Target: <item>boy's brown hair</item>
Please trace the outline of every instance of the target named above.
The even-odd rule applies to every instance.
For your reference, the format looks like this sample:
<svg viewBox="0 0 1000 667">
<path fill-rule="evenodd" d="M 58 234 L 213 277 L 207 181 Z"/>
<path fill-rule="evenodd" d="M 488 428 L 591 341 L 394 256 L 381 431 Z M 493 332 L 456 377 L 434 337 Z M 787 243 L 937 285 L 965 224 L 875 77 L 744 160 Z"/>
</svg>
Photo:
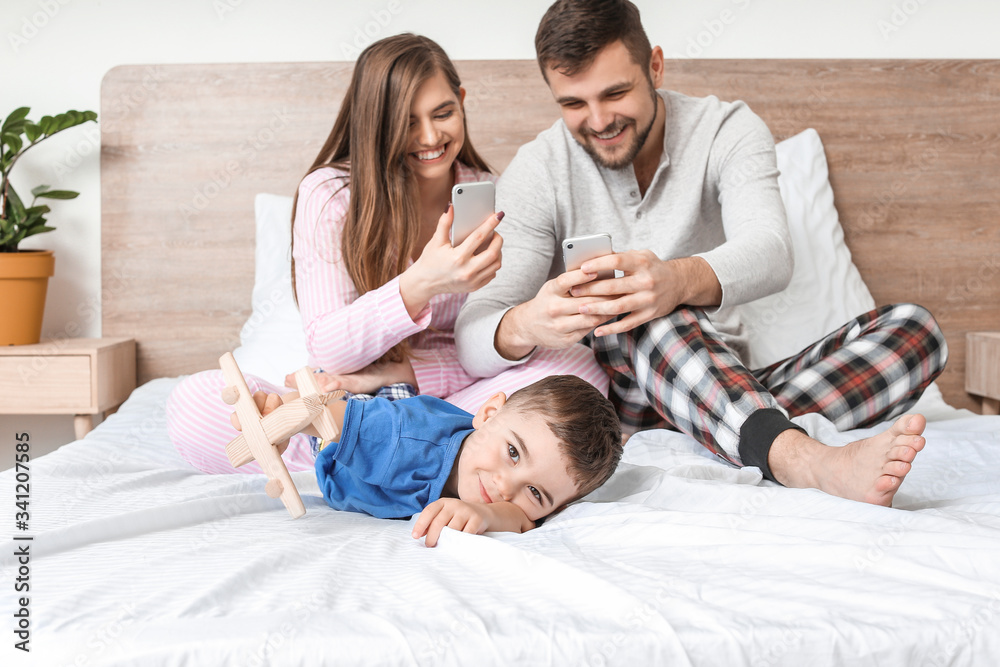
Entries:
<svg viewBox="0 0 1000 667">
<path fill-rule="evenodd" d="M 632 60 L 648 73 L 651 55 L 650 43 L 641 23 L 639 9 L 629 0 L 558 0 L 545 13 L 536 32 L 535 45 L 538 63 L 547 82 L 547 70 L 553 68 L 567 76 L 572 76 L 588 67 L 601 49 L 616 41 L 621 41 L 630 53 Z"/>
<path fill-rule="evenodd" d="M 594 386 L 578 377 L 569 375 L 553 375 L 514 392 L 503 406 L 520 412 L 538 414 L 547 424 L 560 443 L 560 451 L 569 461 L 569 471 L 578 490 L 578 497 L 582 497 L 604 484 L 616 469 L 623 451 L 620 421 L 612 403 Z"/>
</svg>

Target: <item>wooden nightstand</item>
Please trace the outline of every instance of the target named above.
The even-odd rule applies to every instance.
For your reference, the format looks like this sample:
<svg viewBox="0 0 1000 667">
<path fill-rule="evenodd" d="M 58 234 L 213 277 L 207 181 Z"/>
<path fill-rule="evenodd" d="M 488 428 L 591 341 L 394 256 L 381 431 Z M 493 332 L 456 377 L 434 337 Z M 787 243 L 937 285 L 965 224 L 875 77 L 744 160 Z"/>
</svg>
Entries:
<svg viewBox="0 0 1000 667">
<path fill-rule="evenodd" d="M 93 428 L 93 417 L 121 404 L 136 386 L 135 341 L 129 338 L 104 338 L 78 339 L 66 338 L 37 344 L 0 347 L 0 414 L 74 414 L 75 437 L 81 438 Z"/>
<path fill-rule="evenodd" d="M 982 413 L 986 415 L 1000 415 L 1000 332 L 979 332 L 977 333 L 967 333 L 966 370 L 965 388 L 968 393 L 982 397 Z"/>
</svg>

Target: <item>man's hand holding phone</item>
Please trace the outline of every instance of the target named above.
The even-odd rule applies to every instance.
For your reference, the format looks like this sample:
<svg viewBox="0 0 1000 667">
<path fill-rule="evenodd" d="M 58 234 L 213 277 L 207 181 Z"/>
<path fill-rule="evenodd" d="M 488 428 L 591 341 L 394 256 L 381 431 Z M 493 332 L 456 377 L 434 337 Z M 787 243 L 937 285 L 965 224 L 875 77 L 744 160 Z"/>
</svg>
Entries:
<svg viewBox="0 0 1000 667">
<path fill-rule="evenodd" d="M 614 297 L 600 296 L 578 298 L 571 296 L 570 291 L 593 280 L 597 276 L 578 269 L 564 273 L 544 283 L 535 297 L 509 310 L 502 319 L 495 338 L 496 349 L 505 359 L 516 360 L 522 358 L 538 346 L 548 349 L 565 349 L 577 343 L 596 327 L 609 319 L 605 315 L 582 314 L 581 307 L 609 300 Z"/>
<path fill-rule="evenodd" d="M 714 278 L 714 272 L 704 259 L 694 257 L 663 261 L 650 250 L 632 250 L 589 260 L 582 265 L 581 270 L 591 273 L 607 270 L 621 271 L 625 275 L 612 281 L 597 281 L 573 286 L 571 294 L 579 299 L 605 297 L 599 301 L 580 302 L 580 314 L 601 317 L 606 319 L 627 313 L 619 320 L 597 328 L 594 336 L 623 333 L 652 320 L 670 313 L 683 303 L 701 302 L 706 305 L 721 302 L 721 286 L 716 294 L 700 296 L 688 295 L 685 290 L 689 284 L 711 283 L 711 280 L 692 281 L 692 272 L 707 273 L 703 278 Z"/>
<path fill-rule="evenodd" d="M 596 327 L 607 321 L 610 317 L 599 314 L 587 313 L 585 309 L 613 299 L 614 289 L 602 295 L 578 297 L 571 292 L 593 281 L 614 284 L 614 271 L 582 271 L 580 266 L 593 259 L 613 254 L 611 235 L 601 233 L 565 239 L 562 243 L 563 261 L 567 271 L 544 284 L 534 298 L 508 311 L 502 319 L 495 337 L 495 347 L 502 356 L 513 361 L 522 358 L 538 346 L 548 349 L 565 349 L 579 342 Z"/>
</svg>

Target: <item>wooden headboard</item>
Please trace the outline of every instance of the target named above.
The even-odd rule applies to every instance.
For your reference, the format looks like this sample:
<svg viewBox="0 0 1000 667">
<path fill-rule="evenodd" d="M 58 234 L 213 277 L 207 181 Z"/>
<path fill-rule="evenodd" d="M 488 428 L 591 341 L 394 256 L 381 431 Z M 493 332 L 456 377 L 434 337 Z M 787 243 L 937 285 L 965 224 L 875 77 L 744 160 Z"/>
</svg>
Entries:
<svg viewBox="0 0 1000 667">
<path fill-rule="evenodd" d="M 261 191 L 292 195 L 330 129 L 354 64 L 350 63 L 255 64 L 124 66 L 109 71 L 102 84 L 102 293 L 103 335 L 137 339 L 139 382 L 216 367 L 220 354 L 239 345 L 238 331 L 249 314 L 254 268 L 254 196 Z M 825 144 L 837 206 L 854 259 L 879 304 L 913 300 L 935 313 L 950 343 L 950 361 L 940 384 L 947 400 L 958 407 L 977 407 L 964 390 L 965 332 L 1000 328 L 1000 61 L 794 60 L 690 60 L 667 62 L 666 86 L 685 93 L 744 100 L 766 121 L 778 141 L 809 127 L 816 128 Z M 519 147 L 557 119 L 559 113 L 533 61 L 461 61 L 457 64 L 466 89 L 470 133 L 483 156 L 501 172 Z"/>
</svg>

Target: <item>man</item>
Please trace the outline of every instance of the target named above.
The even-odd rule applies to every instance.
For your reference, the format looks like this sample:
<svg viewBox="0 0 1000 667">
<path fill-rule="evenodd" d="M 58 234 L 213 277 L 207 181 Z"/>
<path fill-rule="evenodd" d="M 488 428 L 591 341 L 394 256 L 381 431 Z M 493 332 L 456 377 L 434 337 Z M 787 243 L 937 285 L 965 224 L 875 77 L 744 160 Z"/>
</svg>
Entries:
<svg viewBox="0 0 1000 667">
<path fill-rule="evenodd" d="M 471 373 L 487 376 L 527 360 L 537 348 L 563 348 L 585 339 L 612 378 L 612 396 L 627 431 L 666 426 L 686 432 L 732 464 L 758 466 L 768 478 L 790 487 L 816 488 L 841 497 L 888 506 L 924 442 L 922 415 L 903 416 L 879 436 L 832 448 L 811 438 L 788 417 L 818 411 L 843 430 L 872 425 L 905 412 L 943 369 L 948 350 L 937 324 L 925 309 L 911 304 L 888 306 L 862 316 L 789 360 L 752 372 L 743 366 L 746 341 L 734 307 L 785 288 L 792 273 L 791 245 L 778 185 L 773 139 L 764 123 L 744 105 L 659 90 L 665 76 L 662 49 L 650 47 L 635 6 L 626 0 L 559 0 L 545 13 L 535 38 L 539 64 L 563 118 L 520 150 L 499 182 L 497 207 L 507 213 L 500 230 L 505 239 L 504 267 L 493 282 L 471 295 L 458 318 L 456 333 L 460 359 Z M 559 246 L 564 237 L 610 232 L 618 252 L 584 263 L 580 270 L 563 273 Z M 594 281 L 597 271 L 618 269 L 621 278 Z"/>
</svg>

